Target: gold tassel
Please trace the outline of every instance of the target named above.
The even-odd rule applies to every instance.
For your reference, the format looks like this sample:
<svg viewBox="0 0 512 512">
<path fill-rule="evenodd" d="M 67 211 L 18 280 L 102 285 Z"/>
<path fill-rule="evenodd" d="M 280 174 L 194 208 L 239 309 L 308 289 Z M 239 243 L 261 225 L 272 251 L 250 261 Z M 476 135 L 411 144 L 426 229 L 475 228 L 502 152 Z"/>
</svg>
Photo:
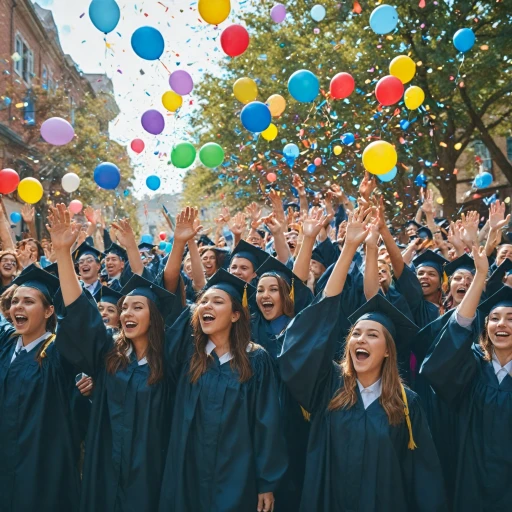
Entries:
<svg viewBox="0 0 512 512">
<path fill-rule="evenodd" d="M 247 284 L 246 282 L 244 289 L 242 300 L 242 305 L 244 308 L 248 308 L 247 288 Z"/>
<path fill-rule="evenodd" d="M 291 281 L 291 286 L 290 290 L 289 297 L 294 305 L 295 296 L 294 289 L 294 278 L 292 278 Z"/>
<path fill-rule="evenodd" d="M 449 280 L 445 271 L 444 273 L 443 271 L 442 282 L 443 289 L 447 291 L 448 290 L 448 286 Z"/>
<path fill-rule="evenodd" d="M 418 447 L 417 446 L 414 441 L 413 436 L 412 427 L 410 418 L 407 398 L 405 390 L 401 383 L 401 388 L 402 398 L 404 403 L 404 407 L 405 417 L 409 434 L 409 438 L 408 449 L 413 450 Z"/>
<path fill-rule="evenodd" d="M 47 349 L 54 340 L 56 337 L 55 333 L 54 335 L 53 333 L 50 337 L 48 337 L 44 344 L 44 346 L 40 354 L 40 358 L 42 359 L 46 357 L 46 351 Z"/>
<path fill-rule="evenodd" d="M 307 411 L 301 406 L 300 405 L 302 412 L 303 416 L 305 421 L 310 422 L 311 414 Z"/>
</svg>

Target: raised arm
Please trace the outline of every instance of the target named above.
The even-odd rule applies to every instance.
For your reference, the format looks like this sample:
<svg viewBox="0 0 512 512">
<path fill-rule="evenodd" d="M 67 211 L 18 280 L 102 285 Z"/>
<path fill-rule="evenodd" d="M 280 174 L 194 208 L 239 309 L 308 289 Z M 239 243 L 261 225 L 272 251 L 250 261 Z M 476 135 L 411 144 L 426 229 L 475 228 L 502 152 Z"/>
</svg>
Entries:
<svg viewBox="0 0 512 512">
<path fill-rule="evenodd" d="M 467 319 L 471 319 L 475 317 L 476 311 L 480 301 L 481 295 L 485 287 L 489 265 L 487 257 L 484 248 L 474 245 L 472 249 L 472 253 L 476 269 L 475 276 L 468 291 L 457 308 L 457 311 L 459 315 Z"/>
<path fill-rule="evenodd" d="M 133 273 L 138 275 L 142 275 L 144 267 L 136 241 L 134 233 L 128 219 L 122 219 L 117 222 L 112 222 L 112 227 L 116 233 L 117 239 L 122 246 L 126 249 L 130 268 Z"/>
<path fill-rule="evenodd" d="M 365 258 L 364 281 L 364 293 L 366 300 L 370 300 L 374 296 L 378 294 L 379 290 L 378 252 L 378 242 L 380 237 L 379 228 L 379 219 L 377 216 L 369 226 L 368 234 L 365 241 Z"/>
<path fill-rule="evenodd" d="M 239 212 L 234 215 L 231 221 L 230 225 L 230 229 L 233 234 L 233 247 L 236 247 L 240 241 L 243 237 L 244 232 L 246 228 L 246 219 L 244 213 Z"/>
<path fill-rule="evenodd" d="M 10 224 L 9 224 L 4 204 L 0 196 L 0 240 L 3 249 L 16 249 L 10 232 Z"/>
<path fill-rule="evenodd" d="M 278 221 L 274 213 L 262 219 L 271 232 L 273 236 L 273 241 L 277 259 L 282 263 L 286 264 L 292 256 L 291 252 L 287 243 L 283 229 L 283 225 Z"/>
<path fill-rule="evenodd" d="M 38 239 L 37 232 L 35 224 L 35 207 L 28 204 L 24 204 L 21 210 L 21 214 L 23 219 L 29 230 L 29 234 L 31 238 Z"/>
<path fill-rule="evenodd" d="M 495 203 L 491 204 L 489 212 L 489 231 L 485 245 L 486 255 L 491 257 L 491 255 L 499 243 L 500 239 L 500 230 L 510 222 L 510 213 L 505 219 L 505 204 L 497 200 Z"/>
<path fill-rule="evenodd" d="M 202 263 L 201 258 L 198 247 L 196 242 L 195 237 L 188 240 L 188 247 L 190 256 L 191 264 L 191 269 L 193 286 L 194 290 L 198 291 L 203 289 L 206 284 L 206 280 L 204 270 Z M 197 230 L 201 228 L 200 224 L 200 220 L 196 217 L 194 225 L 194 230 L 198 231 Z"/>
<path fill-rule="evenodd" d="M 302 180 L 298 174 L 293 174 L 292 181 L 292 186 L 297 190 L 299 197 L 300 210 L 302 214 L 303 213 L 308 211 L 308 203 L 306 191 L 305 186 Z"/>
<path fill-rule="evenodd" d="M 379 199 L 379 215 L 378 219 L 379 219 L 378 225 L 380 234 L 383 240 L 390 259 L 391 265 L 393 269 L 393 273 L 396 279 L 400 278 L 404 268 L 404 262 L 402 254 L 393 237 L 386 223 L 384 203 L 382 195 Z"/>
</svg>

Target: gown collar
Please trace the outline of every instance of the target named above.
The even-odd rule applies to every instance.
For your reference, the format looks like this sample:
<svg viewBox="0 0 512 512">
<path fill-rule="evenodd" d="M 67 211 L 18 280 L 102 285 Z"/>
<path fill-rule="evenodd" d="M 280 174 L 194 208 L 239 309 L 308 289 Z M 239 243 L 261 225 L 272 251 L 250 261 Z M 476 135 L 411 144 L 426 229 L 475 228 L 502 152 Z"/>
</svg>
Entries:
<svg viewBox="0 0 512 512">
<path fill-rule="evenodd" d="M 495 374 L 500 384 L 507 375 L 512 376 L 512 361 L 509 361 L 506 365 L 502 367 L 496 356 L 493 351 L 492 358 L 492 363 Z"/>
<path fill-rule="evenodd" d="M 137 361 L 138 362 L 138 366 L 142 366 L 147 364 L 147 359 L 148 358 L 144 357 L 143 358 Z M 133 348 L 131 344 L 130 345 L 127 351 L 126 350 L 126 355 L 129 359 L 133 352 Z M 136 355 L 135 358 L 136 360 Z"/>
<path fill-rule="evenodd" d="M 363 403 L 365 410 L 376 400 L 381 397 L 382 389 L 382 380 L 380 379 L 370 386 L 365 389 L 362 384 L 357 380 L 358 387 Z"/>
<path fill-rule="evenodd" d="M 284 314 L 269 322 L 270 333 L 273 335 L 278 335 L 285 329 L 288 324 L 290 320 L 290 318 Z"/>
<path fill-rule="evenodd" d="M 218 357 L 219 361 L 219 364 L 222 365 L 228 362 L 234 358 L 234 356 L 228 351 L 220 357 Z M 210 340 L 208 340 L 208 342 L 205 348 L 206 354 L 209 355 L 213 352 L 216 347 L 216 345 Z M 248 353 L 251 349 L 251 345 L 249 344 L 248 344 L 246 350 Z"/>
</svg>

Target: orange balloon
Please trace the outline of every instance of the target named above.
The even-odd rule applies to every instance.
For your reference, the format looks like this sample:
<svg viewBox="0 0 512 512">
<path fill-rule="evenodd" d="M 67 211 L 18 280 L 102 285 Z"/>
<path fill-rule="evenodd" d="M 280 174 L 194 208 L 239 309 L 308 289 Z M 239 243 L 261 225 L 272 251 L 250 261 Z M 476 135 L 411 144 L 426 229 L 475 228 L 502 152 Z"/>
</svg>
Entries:
<svg viewBox="0 0 512 512">
<path fill-rule="evenodd" d="M 286 107 L 286 100 L 282 96 L 278 94 L 274 94 L 269 97 L 267 101 L 267 104 L 271 113 L 272 117 L 277 117 L 281 115 L 284 111 Z"/>
</svg>

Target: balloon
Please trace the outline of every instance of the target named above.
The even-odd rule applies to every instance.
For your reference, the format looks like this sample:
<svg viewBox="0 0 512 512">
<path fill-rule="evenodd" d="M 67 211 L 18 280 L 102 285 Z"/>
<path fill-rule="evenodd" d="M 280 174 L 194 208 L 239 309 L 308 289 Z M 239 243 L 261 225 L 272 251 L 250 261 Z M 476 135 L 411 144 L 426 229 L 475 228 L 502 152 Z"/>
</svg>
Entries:
<svg viewBox="0 0 512 512">
<path fill-rule="evenodd" d="M 317 96 L 319 92 L 319 80 L 313 73 L 307 70 L 298 70 L 291 75 L 288 82 L 288 89 L 293 98 L 300 102 L 312 102 Z"/>
<path fill-rule="evenodd" d="M 199 159 L 203 165 L 209 168 L 215 168 L 222 164 L 224 160 L 224 151 L 220 145 L 216 143 L 211 142 L 206 144 L 200 149 L 199 154 Z"/>
<path fill-rule="evenodd" d="M 145 148 L 145 144 L 143 140 L 139 139 L 134 139 L 131 143 L 131 149 L 138 154 L 140 154 Z"/>
<path fill-rule="evenodd" d="M 116 27 L 120 19 L 120 9 L 115 0 L 93 0 L 89 7 L 89 16 L 94 26 L 100 31 L 106 34 L 112 32 Z"/>
<path fill-rule="evenodd" d="M 146 185 L 150 190 L 155 191 L 159 189 L 161 184 L 161 181 L 159 177 L 155 175 L 152 175 L 147 177 L 146 181 Z"/>
<path fill-rule="evenodd" d="M 410 82 L 413 78 L 416 72 L 416 64 L 409 56 L 401 55 L 394 58 L 389 65 L 389 69 L 390 75 L 397 77 L 403 84 Z"/>
<path fill-rule="evenodd" d="M 381 5 L 374 9 L 370 16 L 370 20 L 369 20 L 371 29 L 377 34 L 381 35 L 386 34 L 392 31 L 396 28 L 398 21 L 398 14 L 395 8 L 389 5 Z"/>
<path fill-rule="evenodd" d="M 173 91 L 168 91 L 163 94 L 162 99 L 162 103 L 164 107 L 167 111 L 174 112 L 181 107 L 183 101 L 181 96 Z"/>
<path fill-rule="evenodd" d="M 191 75 L 187 71 L 183 70 L 176 70 L 170 75 L 169 80 L 169 84 L 172 90 L 178 94 L 183 96 L 188 94 L 192 91 L 193 87 L 193 81 Z"/>
<path fill-rule="evenodd" d="M 317 4 L 317 5 L 313 6 L 310 12 L 311 17 L 314 21 L 319 22 L 323 20 L 325 18 L 326 12 L 325 8 L 321 5 Z"/>
<path fill-rule="evenodd" d="M 115 189 L 118 185 L 120 183 L 121 177 L 119 169 L 116 165 L 109 162 L 105 162 L 98 165 L 94 171 L 94 180 L 98 186 L 104 189 L 109 190 Z"/>
<path fill-rule="evenodd" d="M 382 174 L 378 176 L 379 180 L 382 182 L 387 182 L 391 181 L 396 177 L 397 173 L 397 168 L 395 165 L 392 170 L 385 174 Z"/>
<path fill-rule="evenodd" d="M 220 37 L 220 43 L 223 50 L 226 54 L 232 57 L 238 56 L 244 53 L 248 47 L 249 43 L 249 35 L 244 26 L 234 24 L 224 29 Z"/>
<path fill-rule="evenodd" d="M 490 186 L 493 181 L 493 175 L 488 172 L 484 172 L 480 174 L 479 174 L 475 177 L 474 184 L 475 188 L 486 188 Z"/>
<path fill-rule="evenodd" d="M 159 250 L 164 251 L 166 249 L 167 243 L 165 241 L 161 241 L 159 244 Z"/>
<path fill-rule="evenodd" d="M 277 179 L 277 177 L 275 173 L 269 172 L 266 177 L 269 182 L 272 183 L 276 181 Z"/>
<path fill-rule="evenodd" d="M 355 138 L 354 134 L 350 133 L 345 133 L 347 134 L 342 135 L 341 140 L 344 145 L 350 145 L 354 143 L 355 142 Z"/>
<path fill-rule="evenodd" d="M 163 231 L 159 233 L 159 236 L 160 240 L 164 241 L 167 237 L 167 234 Z"/>
<path fill-rule="evenodd" d="M 316 157 L 314 160 L 314 165 L 318 167 L 319 166 L 322 164 L 322 159 L 320 157 Z"/>
<path fill-rule="evenodd" d="M 407 108 L 411 110 L 415 110 L 421 106 L 425 98 L 424 91 L 420 87 L 416 86 L 411 86 L 405 91 L 404 98 L 404 102 Z"/>
<path fill-rule="evenodd" d="M 404 87 L 402 82 L 394 76 L 389 75 L 380 79 L 376 85 L 375 94 L 377 99 L 381 105 L 388 106 L 395 104 L 402 98 L 404 91 Z"/>
<path fill-rule="evenodd" d="M 271 114 L 267 105 L 261 102 L 253 101 L 244 107 L 241 112 L 240 117 L 242 124 L 248 131 L 256 133 L 258 132 L 262 132 L 268 128 L 271 122 Z"/>
<path fill-rule="evenodd" d="M 453 39 L 453 43 L 456 49 L 461 52 L 466 52 L 470 50 L 473 46 L 475 42 L 475 35 L 471 28 L 464 28 L 459 30 L 454 34 Z"/>
<path fill-rule="evenodd" d="M 72 213 L 77 214 L 81 212 L 83 207 L 83 205 L 81 201 L 77 200 L 72 200 L 69 205 L 69 209 Z"/>
<path fill-rule="evenodd" d="M 272 123 L 271 123 L 268 128 L 261 133 L 262 137 L 266 140 L 268 141 L 272 141 L 276 138 L 278 134 L 278 130 L 276 126 Z"/>
<path fill-rule="evenodd" d="M 426 186 L 427 182 L 427 177 L 422 173 L 421 173 L 416 176 L 414 183 L 417 186 L 422 187 Z"/>
<path fill-rule="evenodd" d="M 181 169 L 184 169 L 189 167 L 193 164 L 196 157 L 196 149 L 191 143 L 187 142 L 181 142 L 176 145 L 172 150 L 171 155 L 171 161 L 174 166 Z"/>
<path fill-rule="evenodd" d="M 286 158 L 295 159 L 299 156 L 300 152 L 300 151 L 297 145 L 293 143 L 289 143 L 284 147 L 283 152 L 283 153 Z"/>
<path fill-rule="evenodd" d="M 280 23 L 283 22 L 286 17 L 286 9 L 285 5 L 281 4 L 275 4 L 272 8 L 270 12 L 271 19 L 276 23 Z"/>
<path fill-rule="evenodd" d="M 199 0 L 198 5 L 198 10 L 200 15 L 205 22 L 213 25 L 217 25 L 223 22 L 228 16 L 230 12 L 231 8 L 230 4 L 230 0 Z"/>
<path fill-rule="evenodd" d="M 163 53 L 165 44 L 162 34 L 155 28 L 148 26 L 144 26 L 135 30 L 131 38 L 131 44 L 134 51 L 137 55 L 143 59 L 152 61 L 153 60 L 158 60 Z"/>
<path fill-rule="evenodd" d="M 7 168 L 0 171 L 0 194 L 9 194 L 15 191 L 19 183 L 20 179 L 18 174 L 14 169 Z"/>
<path fill-rule="evenodd" d="M 41 184 L 37 179 L 31 177 L 27 177 L 20 181 L 17 189 L 19 197 L 25 202 L 31 204 L 35 204 L 42 198 L 43 194 L 43 188 Z"/>
<path fill-rule="evenodd" d="M 278 94 L 274 94 L 269 97 L 267 101 L 267 104 L 271 113 L 272 117 L 277 117 L 281 115 L 284 111 L 286 107 L 286 101 L 282 96 Z"/>
<path fill-rule="evenodd" d="M 334 155 L 339 156 L 342 152 L 342 147 L 338 145 L 337 145 L 333 147 L 333 151 Z"/>
<path fill-rule="evenodd" d="M 166 254 L 170 253 L 172 249 L 173 245 L 172 243 L 166 243 L 165 250 Z"/>
<path fill-rule="evenodd" d="M 50 144 L 57 146 L 61 146 L 70 142 L 74 137 L 74 130 L 71 124 L 63 118 L 56 117 L 45 120 L 41 126 L 40 132 L 43 139 Z"/>
<path fill-rule="evenodd" d="M 165 121 L 163 115 L 159 111 L 155 110 L 148 110 L 143 114 L 141 119 L 142 127 L 149 133 L 154 135 L 158 135 L 164 131 L 165 125 Z"/>
<path fill-rule="evenodd" d="M 315 164 L 309 164 L 307 167 L 307 169 L 308 173 L 313 174 L 316 170 L 316 168 Z"/>
<path fill-rule="evenodd" d="M 72 193 L 78 189 L 80 184 L 80 179 L 78 175 L 74 173 L 67 173 L 62 177 L 61 184 L 64 191 L 68 193 Z"/>
<path fill-rule="evenodd" d="M 332 98 L 337 99 L 343 99 L 349 96 L 354 90 L 355 86 L 355 82 L 353 77 L 349 73 L 343 72 L 335 75 L 332 79 L 330 85 L 330 94 Z"/>
<path fill-rule="evenodd" d="M 381 175 L 386 174 L 391 171 L 397 162 L 397 154 L 395 148 L 389 143 L 381 140 L 370 143 L 365 149 L 362 156 L 363 164 L 366 170 L 372 174 Z"/>
<path fill-rule="evenodd" d="M 249 103 L 253 101 L 257 98 L 258 92 L 257 86 L 253 79 L 245 77 L 236 80 L 233 86 L 233 91 L 236 98 L 241 102 L 245 104 Z"/>
<path fill-rule="evenodd" d="M 22 219 L 22 217 L 20 213 L 18 212 L 12 212 L 10 215 L 10 219 L 14 224 L 19 223 Z"/>
</svg>

